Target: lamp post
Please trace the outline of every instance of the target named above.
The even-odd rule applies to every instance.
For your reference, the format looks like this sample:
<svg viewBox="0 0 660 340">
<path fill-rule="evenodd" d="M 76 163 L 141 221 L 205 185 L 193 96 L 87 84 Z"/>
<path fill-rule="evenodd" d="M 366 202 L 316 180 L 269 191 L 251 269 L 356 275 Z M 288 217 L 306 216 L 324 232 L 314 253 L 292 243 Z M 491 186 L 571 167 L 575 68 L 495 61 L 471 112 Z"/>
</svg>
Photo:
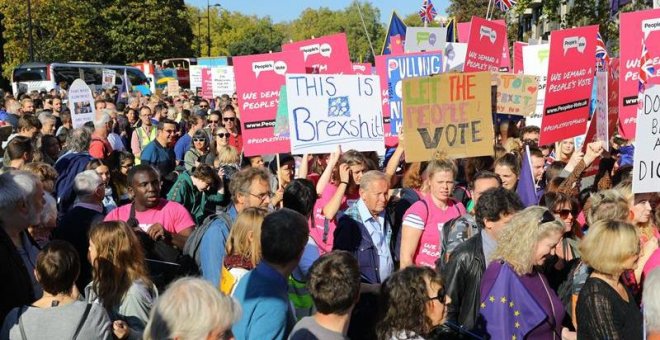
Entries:
<svg viewBox="0 0 660 340">
<path fill-rule="evenodd" d="M 211 55 L 211 41 L 210 14 L 210 10 L 212 6 L 215 7 L 221 7 L 221 5 L 219 4 L 210 5 L 210 0 L 207 0 L 207 47 L 208 51 L 207 52 L 207 56 L 210 57 Z"/>
<path fill-rule="evenodd" d="M 34 57 L 33 38 L 32 20 L 31 5 L 31 0 L 28 0 L 27 3 L 28 28 L 29 50 L 29 59 L 32 63 L 34 61 Z"/>
<path fill-rule="evenodd" d="M 202 46 L 201 27 L 201 20 L 204 18 L 200 15 L 198 15 L 198 25 L 197 42 L 197 46 L 198 54 L 197 52 L 198 57 L 201 57 L 202 55 L 201 44 Z"/>
</svg>

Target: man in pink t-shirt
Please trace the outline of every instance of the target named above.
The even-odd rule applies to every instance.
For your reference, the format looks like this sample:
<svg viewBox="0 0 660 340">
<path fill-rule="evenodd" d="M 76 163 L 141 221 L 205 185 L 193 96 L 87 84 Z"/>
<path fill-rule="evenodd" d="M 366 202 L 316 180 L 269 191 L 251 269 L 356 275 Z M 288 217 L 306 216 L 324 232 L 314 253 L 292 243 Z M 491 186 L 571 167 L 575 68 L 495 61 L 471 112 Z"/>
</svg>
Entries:
<svg viewBox="0 0 660 340">
<path fill-rule="evenodd" d="M 188 237 L 194 228 L 195 224 L 188 211 L 181 204 L 163 199 L 159 197 L 160 189 L 160 177 L 156 170 L 149 165 L 138 165 L 131 169 L 128 174 L 129 190 L 134 197 L 133 203 L 122 206 L 113 210 L 105 217 L 105 221 L 118 220 L 128 222 L 132 215 L 137 220 L 139 229 L 147 234 L 154 240 L 164 239 L 179 249 L 183 248 Z"/>
</svg>

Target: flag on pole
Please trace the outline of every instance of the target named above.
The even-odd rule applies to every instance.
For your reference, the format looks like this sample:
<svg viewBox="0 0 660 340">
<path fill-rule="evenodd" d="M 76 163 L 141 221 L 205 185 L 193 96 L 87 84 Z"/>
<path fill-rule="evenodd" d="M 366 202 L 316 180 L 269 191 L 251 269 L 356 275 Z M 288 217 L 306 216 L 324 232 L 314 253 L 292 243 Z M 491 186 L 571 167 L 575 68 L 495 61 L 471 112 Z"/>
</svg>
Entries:
<svg viewBox="0 0 660 340">
<path fill-rule="evenodd" d="M 495 6 L 497 6 L 500 10 L 504 12 L 508 11 L 511 7 L 515 6 L 517 2 L 517 0 L 495 0 Z"/>
<path fill-rule="evenodd" d="M 600 70 L 605 70 L 607 66 L 609 63 L 609 56 L 604 42 L 600 33 L 600 32 L 597 33 L 596 48 L 596 52 L 597 68 Z"/>
<path fill-rule="evenodd" d="M 642 51 L 640 60 L 639 79 L 639 96 L 638 107 L 641 108 L 643 104 L 642 97 L 644 91 L 649 78 L 653 77 L 655 74 L 655 70 L 652 58 L 651 59 L 650 54 L 646 46 L 646 39 L 642 39 Z"/>
<path fill-rule="evenodd" d="M 458 35 L 458 31 L 456 19 L 452 17 L 448 21 L 446 25 L 447 32 L 446 41 L 449 43 L 459 42 Z"/>
<path fill-rule="evenodd" d="M 119 89 L 116 100 L 116 103 L 123 102 L 127 103 L 128 98 L 126 97 L 130 96 L 132 86 L 131 85 L 129 77 L 127 75 L 126 69 L 124 69 L 124 75 L 119 77 L 122 78 L 122 85 Z"/>
<path fill-rule="evenodd" d="M 381 55 L 388 55 L 392 54 L 390 43 L 391 37 L 399 35 L 401 41 L 404 42 L 406 37 L 406 31 L 407 27 L 395 12 L 393 10 L 390 22 L 388 26 L 387 33 L 385 37 Z"/>
<path fill-rule="evenodd" d="M 420 10 L 419 13 L 423 23 L 429 23 L 433 21 L 437 14 L 437 12 L 431 1 L 432 0 L 424 0 Z"/>
<path fill-rule="evenodd" d="M 529 146 L 527 145 L 524 153 L 522 163 L 519 181 L 517 186 L 516 191 L 524 206 L 527 207 L 539 204 L 540 199 L 543 194 L 543 190 L 537 190 L 537 185 L 532 170 Z"/>
</svg>

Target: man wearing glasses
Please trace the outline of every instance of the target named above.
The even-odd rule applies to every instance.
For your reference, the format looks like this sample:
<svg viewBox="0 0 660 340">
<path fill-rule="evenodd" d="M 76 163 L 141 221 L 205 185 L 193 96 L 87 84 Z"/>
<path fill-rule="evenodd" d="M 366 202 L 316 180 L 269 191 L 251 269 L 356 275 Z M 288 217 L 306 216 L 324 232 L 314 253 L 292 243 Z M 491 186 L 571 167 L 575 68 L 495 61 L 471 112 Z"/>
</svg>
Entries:
<svg viewBox="0 0 660 340">
<path fill-rule="evenodd" d="M 177 124 L 173 121 L 168 119 L 164 119 L 158 122 L 156 139 L 147 145 L 142 152 L 141 157 L 141 163 L 152 166 L 158 170 L 163 179 L 161 196 L 167 193 L 176 179 L 176 173 L 174 173 L 176 165 L 176 157 L 172 147 L 174 143 L 177 129 Z"/>
<path fill-rule="evenodd" d="M 210 140 L 213 140 L 214 134 L 218 126 L 222 126 L 221 123 L 222 119 L 221 115 L 219 111 L 211 111 L 207 118 L 207 122 L 205 130 L 206 131 L 208 135 Z"/>
<path fill-rule="evenodd" d="M 267 170 L 263 168 L 247 168 L 235 174 L 230 183 L 230 191 L 232 195 L 232 202 L 225 211 L 218 214 L 208 227 L 203 236 L 199 248 L 199 266 L 201 270 L 203 278 L 211 282 L 215 287 L 219 287 L 220 277 L 220 272 L 225 254 L 225 246 L 231 226 L 240 212 L 249 207 L 260 207 L 265 208 L 269 206 L 271 198 L 273 194 L 270 190 L 270 176 Z"/>
<path fill-rule="evenodd" d="M 242 147 L 243 145 L 242 136 L 240 132 L 239 126 L 239 122 L 235 111 L 231 106 L 228 106 L 223 109 L 222 116 L 222 124 L 229 132 L 231 134 L 229 138 L 229 145 L 234 146 L 239 152 L 239 153 L 243 151 Z"/>
<path fill-rule="evenodd" d="M 133 132 L 131 140 L 131 150 L 136 158 L 136 164 L 140 164 L 141 153 L 144 148 L 156 138 L 157 130 L 153 125 L 152 118 L 152 112 L 150 108 L 144 105 L 139 111 L 140 126 L 136 128 Z"/>
</svg>

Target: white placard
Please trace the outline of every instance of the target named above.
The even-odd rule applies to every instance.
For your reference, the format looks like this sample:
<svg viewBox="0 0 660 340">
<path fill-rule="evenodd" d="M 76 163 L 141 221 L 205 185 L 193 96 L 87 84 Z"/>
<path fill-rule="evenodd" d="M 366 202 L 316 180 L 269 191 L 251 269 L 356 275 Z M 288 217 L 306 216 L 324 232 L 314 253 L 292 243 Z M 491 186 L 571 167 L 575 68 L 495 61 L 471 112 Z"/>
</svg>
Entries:
<svg viewBox="0 0 660 340">
<path fill-rule="evenodd" d="M 91 89 L 89 87 L 82 79 L 76 79 L 69 88 L 68 97 L 69 110 L 71 111 L 72 124 L 75 129 L 81 127 L 88 122 L 93 121 L 95 114 L 94 98 L 93 98 Z"/>
<path fill-rule="evenodd" d="M 529 45 L 522 48 L 523 52 L 524 74 L 538 76 L 539 78 L 539 82 L 536 108 L 535 112 L 526 118 L 526 125 L 533 125 L 541 127 L 546 89 L 548 68 L 549 64 L 549 44 L 543 44 L 539 45 Z"/>
<path fill-rule="evenodd" d="M 213 96 L 215 97 L 219 97 L 225 94 L 230 96 L 234 93 L 236 88 L 235 83 L 235 79 L 233 66 L 216 66 L 211 69 L 212 86 Z"/>
<path fill-rule="evenodd" d="M 596 111 L 596 140 L 602 141 L 604 149 L 609 152 L 608 116 L 608 75 L 607 71 L 598 71 L 596 75 L 597 80 Z"/>
<path fill-rule="evenodd" d="M 446 28 L 436 27 L 408 27 L 406 31 L 406 38 L 404 48 L 406 52 L 438 51 L 443 50 L 446 42 Z"/>
<path fill-rule="evenodd" d="M 202 87 L 202 67 L 198 65 L 191 65 L 189 69 L 190 85 L 190 89 L 194 92 L 192 93 L 197 93 L 195 92 L 198 88 L 201 89 Z"/>
<path fill-rule="evenodd" d="M 467 43 L 446 43 L 443 54 L 444 58 L 443 72 L 462 72 L 466 57 L 467 53 Z"/>
<path fill-rule="evenodd" d="M 315 154 L 332 152 L 339 145 L 345 150 L 354 149 L 360 151 L 374 151 L 384 154 L 384 130 L 383 126 L 380 81 L 378 76 L 364 75 L 323 75 L 287 74 L 286 78 L 291 150 L 292 154 Z"/>
<path fill-rule="evenodd" d="M 643 108 L 639 109 L 637 113 L 636 135 L 633 170 L 633 193 L 648 193 L 660 191 L 660 158 L 657 157 L 660 150 L 660 86 L 657 85 L 646 89 L 642 97 Z"/>
<path fill-rule="evenodd" d="M 115 87 L 116 70 L 107 69 L 103 69 L 102 72 L 102 88 L 105 89 L 112 88 L 114 85 Z"/>
</svg>

